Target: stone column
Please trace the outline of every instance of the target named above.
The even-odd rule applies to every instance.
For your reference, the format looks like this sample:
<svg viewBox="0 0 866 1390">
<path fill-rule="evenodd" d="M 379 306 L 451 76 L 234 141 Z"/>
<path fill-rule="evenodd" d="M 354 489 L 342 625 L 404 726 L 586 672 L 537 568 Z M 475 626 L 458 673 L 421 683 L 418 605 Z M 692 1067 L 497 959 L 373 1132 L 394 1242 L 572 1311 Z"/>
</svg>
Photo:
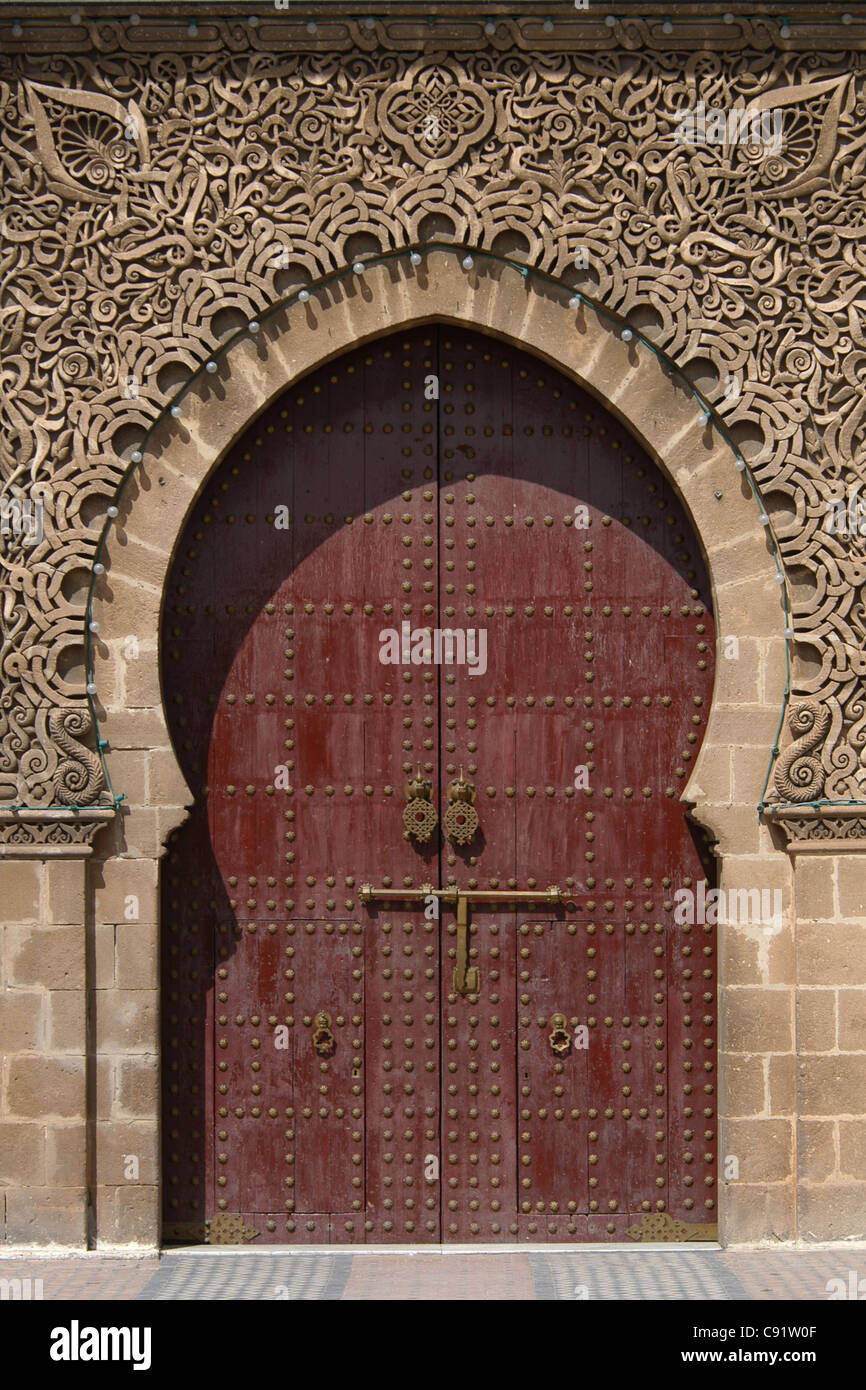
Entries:
<svg viewBox="0 0 866 1390">
<path fill-rule="evenodd" d="M 96 1066 L 94 1196 L 96 1242 L 100 1246 L 159 1245 L 159 984 L 158 860 L 120 856 L 91 864 L 94 906 L 94 968 L 92 996 Z"/>
<path fill-rule="evenodd" d="M 797 991 L 795 1067 L 790 1082 L 797 1122 L 797 1238 L 805 1242 L 866 1238 L 866 817 L 863 806 L 830 806 L 817 810 L 790 808 L 777 814 L 794 865 L 795 965 Z"/>
<path fill-rule="evenodd" d="M 87 862 L 94 833 L 116 813 L 111 807 L 85 810 L 0 811 L 0 930 L 3 936 L 0 963 L 0 1208 L 4 1243 L 87 1246 L 89 1233 L 90 1146 L 88 1092 L 91 1077 L 87 998 Z"/>
</svg>

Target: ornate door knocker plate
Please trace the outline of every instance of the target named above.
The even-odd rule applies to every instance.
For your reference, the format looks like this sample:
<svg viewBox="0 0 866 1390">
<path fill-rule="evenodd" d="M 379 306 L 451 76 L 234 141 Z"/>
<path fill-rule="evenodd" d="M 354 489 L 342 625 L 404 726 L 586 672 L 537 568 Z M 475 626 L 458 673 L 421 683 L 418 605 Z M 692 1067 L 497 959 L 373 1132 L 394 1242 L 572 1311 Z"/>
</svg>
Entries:
<svg viewBox="0 0 866 1390">
<path fill-rule="evenodd" d="M 334 1054 L 336 1047 L 336 1040 L 331 1028 L 331 1015 L 322 1011 L 316 1014 L 314 1021 L 316 1026 L 312 1038 L 313 1048 L 320 1057 L 330 1058 Z"/>
<path fill-rule="evenodd" d="M 569 1054 L 572 1046 L 571 1037 L 567 1030 L 567 1017 L 558 1013 L 552 1016 L 550 1020 L 552 1031 L 549 1036 L 549 1041 L 551 1049 L 556 1055 L 561 1057 Z"/>
<path fill-rule="evenodd" d="M 453 842 L 460 845 L 467 844 L 474 838 L 479 826 L 479 818 L 474 806 L 476 791 L 472 784 L 464 780 L 462 767 L 459 778 L 450 783 L 447 790 L 449 804 L 444 817 L 444 825 L 449 838 Z"/>
<path fill-rule="evenodd" d="M 420 843 L 428 842 L 438 822 L 438 814 L 432 803 L 432 782 L 422 777 L 419 765 L 416 777 L 404 787 L 407 803 L 403 810 L 404 838 L 409 840 L 413 839 Z"/>
</svg>

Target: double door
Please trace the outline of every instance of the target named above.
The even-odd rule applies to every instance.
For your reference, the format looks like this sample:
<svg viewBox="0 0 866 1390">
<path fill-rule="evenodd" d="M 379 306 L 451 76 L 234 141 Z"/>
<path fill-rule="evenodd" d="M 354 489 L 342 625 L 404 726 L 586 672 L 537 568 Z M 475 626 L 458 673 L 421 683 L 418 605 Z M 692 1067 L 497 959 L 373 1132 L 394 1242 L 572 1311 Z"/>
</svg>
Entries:
<svg viewBox="0 0 866 1390">
<path fill-rule="evenodd" d="M 679 800 L 704 731 L 712 689 L 714 639 L 705 575 L 687 519 L 656 467 L 594 402 L 548 367 L 490 340 L 432 325 L 379 341 L 331 364 L 284 395 L 229 454 L 191 520 L 176 566 L 164 650 L 177 742 L 197 804 L 170 848 L 164 883 L 169 991 L 196 994 L 196 1023 L 169 1021 L 167 1228 L 224 1240 L 291 1243 L 605 1240 L 650 1234 L 699 1239 L 715 1222 L 715 952 L 712 926 L 674 922 L 674 893 L 695 887 L 707 868 Z"/>
</svg>

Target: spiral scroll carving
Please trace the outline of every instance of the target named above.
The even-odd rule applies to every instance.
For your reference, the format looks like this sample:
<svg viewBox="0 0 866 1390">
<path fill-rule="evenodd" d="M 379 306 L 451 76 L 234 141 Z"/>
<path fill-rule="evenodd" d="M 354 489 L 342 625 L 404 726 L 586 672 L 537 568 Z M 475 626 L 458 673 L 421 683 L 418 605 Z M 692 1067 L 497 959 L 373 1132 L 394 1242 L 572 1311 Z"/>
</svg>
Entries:
<svg viewBox="0 0 866 1390">
<path fill-rule="evenodd" d="M 795 740 L 777 761 L 774 777 L 776 788 L 783 802 L 802 803 L 819 799 L 824 791 L 825 772 L 820 756 L 815 756 L 825 739 L 831 720 L 830 711 L 812 700 L 799 705 L 789 713 L 788 726 Z"/>
<path fill-rule="evenodd" d="M 799 739 L 778 764 L 777 789 L 792 800 L 813 799 L 825 768 L 836 796 L 866 799 L 863 726 L 866 631 L 866 537 L 828 530 L 826 501 L 866 482 L 866 81 L 863 51 L 832 39 L 778 51 L 776 26 L 737 15 L 708 49 L 699 34 L 676 51 L 656 20 L 623 19 L 614 31 L 566 26 L 548 42 L 535 20 L 508 19 L 488 43 L 481 21 L 454 23 L 455 39 L 435 52 L 425 25 L 399 20 L 331 20 L 313 41 L 302 26 L 210 21 L 191 39 L 186 24 L 151 18 L 137 30 L 109 18 L 64 37 L 28 21 L 28 42 L 6 44 L 0 59 L 0 198 L 3 208 L 0 274 L 7 289 L 0 315 L 0 470 L 4 488 L 41 496 L 42 533 L 0 537 L 3 595 L 0 802 L 81 804 L 98 793 L 96 757 L 75 741 L 63 671 L 80 664 L 84 609 L 64 579 L 92 563 L 97 535 L 93 512 L 111 501 L 132 446 L 165 404 L 165 390 L 219 346 L 226 304 L 247 319 L 298 286 L 340 269 L 360 254 L 444 238 L 508 254 L 584 288 L 622 316 L 640 310 L 652 339 L 682 365 L 712 363 L 715 403 L 735 436 L 750 440 L 750 463 L 797 587 L 794 621 L 805 659 L 795 690 Z M 678 114 L 702 101 L 709 107 L 781 111 L 785 138 L 778 149 L 748 143 L 689 146 L 676 138 Z M 588 255 L 588 272 L 574 271 L 577 252 Z"/>
<path fill-rule="evenodd" d="M 89 806 L 97 800 L 104 781 L 101 763 L 98 756 L 79 741 L 79 736 L 89 733 L 93 719 L 84 707 L 52 711 L 49 717 L 49 730 L 54 743 L 67 756 L 58 762 L 52 775 L 57 802 L 66 806 Z"/>
</svg>

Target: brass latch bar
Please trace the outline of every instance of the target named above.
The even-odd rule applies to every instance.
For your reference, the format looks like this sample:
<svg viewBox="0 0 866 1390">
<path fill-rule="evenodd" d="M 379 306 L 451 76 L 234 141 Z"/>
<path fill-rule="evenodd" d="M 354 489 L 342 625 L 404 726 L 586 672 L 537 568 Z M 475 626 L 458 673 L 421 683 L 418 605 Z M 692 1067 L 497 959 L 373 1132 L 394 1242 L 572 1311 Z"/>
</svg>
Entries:
<svg viewBox="0 0 866 1390">
<path fill-rule="evenodd" d="M 561 904 L 565 898 L 560 887 L 551 886 L 541 892 L 533 890 L 463 890 L 454 886 L 444 889 L 436 889 L 431 885 L 423 885 L 416 889 L 378 889 L 368 884 L 362 884 L 359 894 L 360 902 L 367 903 L 377 900 L 417 901 L 435 897 L 457 907 L 457 940 L 453 987 L 456 994 L 478 994 L 480 986 L 479 968 L 468 965 L 469 941 L 469 914 L 471 902 L 543 901 L 552 904 Z"/>
<path fill-rule="evenodd" d="M 461 897 L 469 901 L 486 901 L 497 902 L 528 901 L 560 904 L 566 899 L 563 891 L 558 886 L 551 886 L 544 890 L 475 890 L 459 889 L 455 886 L 437 890 L 431 885 L 423 885 L 416 889 L 395 889 L 375 888 L 369 884 L 363 884 L 359 891 L 360 901 L 366 903 L 376 900 L 418 901 L 434 896 L 454 906 Z"/>
</svg>

